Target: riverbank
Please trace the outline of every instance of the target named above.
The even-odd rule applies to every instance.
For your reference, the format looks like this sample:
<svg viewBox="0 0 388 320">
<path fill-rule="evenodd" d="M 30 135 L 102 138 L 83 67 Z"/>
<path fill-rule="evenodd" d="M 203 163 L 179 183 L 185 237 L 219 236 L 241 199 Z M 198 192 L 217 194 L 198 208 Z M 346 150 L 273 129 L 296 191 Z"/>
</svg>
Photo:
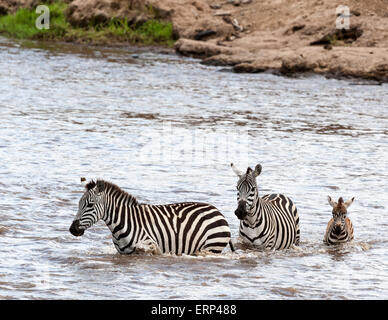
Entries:
<svg viewBox="0 0 388 320">
<path fill-rule="evenodd" d="M 204 64 L 224 66 L 230 66 L 234 72 L 270 72 L 290 76 L 302 73 L 313 73 L 336 78 L 354 77 L 388 83 L 388 2 L 375 0 L 367 1 L 342 1 L 341 4 L 349 7 L 349 30 L 341 30 L 336 27 L 338 1 L 328 0 L 310 1 L 282 0 L 278 1 L 227 1 L 219 5 L 212 5 L 210 9 L 214 16 L 219 16 L 233 26 L 233 32 L 228 36 L 215 36 L 199 41 L 192 39 L 179 39 L 175 45 L 177 52 L 186 55 L 200 57 Z"/>
<path fill-rule="evenodd" d="M 339 30 L 336 26 L 338 1 L 332 0 L 303 1 L 297 0 L 260 1 L 252 0 L 114 0 L 66 0 L 63 15 L 65 27 L 61 29 L 64 35 L 54 35 L 52 39 L 60 38 L 65 41 L 107 44 L 126 42 L 147 45 L 154 44 L 174 47 L 177 53 L 202 58 L 202 63 L 211 65 L 228 66 L 235 72 L 270 72 L 290 76 L 310 72 L 336 78 L 353 77 L 388 83 L 388 4 L 385 0 L 342 1 L 341 5 L 349 7 L 349 29 Z M 0 14 L 11 14 L 21 8 L 34 8 L 39 3 L 35 0 L 23 0 L 13 5 L 7 5 L 13 1 L 0 0 Z"/>
<path fill-rule="evenodd" d="M 82 11 L 77 10 L 72 1 L 53 1 L 45 2 L 50 14 L 49 18 L 48 29 L 36 27 L 35 22 L 42 12 L 36 14 L 35 9 L 38 4 L 37 1 L 32 1 L 18 2 L 18 5 L 5 7 L 1 5 L 1 0 L 0 1 L 0 12 L 6 13 L 0 16 L 0 34 L 10 37 L 20 39 L 45 40 L 70 42 L 77 43 L 84 43 L 96 45 L 115 45 L 128 43 L 140 46 L 152 46 L 173 47 L 174 41 L 173 31 L 171 22 L 166 19 L 160 19 L 151 7 L 147 6 L 136 8 L 132 13 L 132 17 L 125 15 L 116 15 L 112 13 L 110 17 L 101 15 L 91 16 L 89 20 L 81 19 L 74 19 L 73 15 Z"/>
</svg>

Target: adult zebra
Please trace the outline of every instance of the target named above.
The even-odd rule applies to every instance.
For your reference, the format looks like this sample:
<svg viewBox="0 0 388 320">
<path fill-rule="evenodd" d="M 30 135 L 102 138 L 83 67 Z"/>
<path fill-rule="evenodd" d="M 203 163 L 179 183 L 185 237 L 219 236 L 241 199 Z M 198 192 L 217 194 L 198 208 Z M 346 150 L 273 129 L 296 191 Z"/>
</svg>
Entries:
<svg viewBox="0 0 388 320">
<path fill-rule="evenodd" d="M 134 252 L 137 246 L 143 245 L 156 247 L 161 253 L 192 254 L 203 251 L 219 253 L 230 243 L 232 251 L 233 249 L 230 240 L 230 229 L 223 215 L 213 206 L 209 204 L 193 202 L 158 205 L 139 204 L 135 197 L 129 194 L 114 184 L 103 180 L 91 181 L 86 186 L 86 190 L 79 202 L 78 212 L 69 230 L 73 236 L 82 236 L 85 230 L 102 218 L 112 233 L 112 240 L 118 252 L 122 254 L 130 254 Z"/>
<path fill-rule="evenodd" d="M 238 207 L 235 212 L 236 216 L 240 219 L 240 225 L 239 234 L 243 241 L 261 249 L 269 250 L 273 250 L 289 248 L 294 244 L 299 245 L 300 236 L 299 221 L 299 217 L 295 206 L 291 199 L 281 194 L 271 194 L 260 197 L 257 189 L 256 177 L 261 173 L 262 167 L 259 163 L 253 171 L 249 166 L 245 174 L 236 168 L 233 163 L 231 165 L 233 170 L 239 178 L 237 185 L 237 195 Z"/>
<path fill-rule="evenodd" d="M 333 201 L 329 195 L 328 197 L 328 203 L 333 207 L 332 214 L 333 216 L 328 223 L 324 237 L 323 241 L 328 245 L 333 245 L 342 243 L 347 242 L 353 240 L 354 236 L 354 232 L 353 227 L 351 220 L 347 216 L 347 208 L 354 202 L 354 197 L 349 200 L 345 202 L 341 196 L 337 202 Z"/>
</svg>

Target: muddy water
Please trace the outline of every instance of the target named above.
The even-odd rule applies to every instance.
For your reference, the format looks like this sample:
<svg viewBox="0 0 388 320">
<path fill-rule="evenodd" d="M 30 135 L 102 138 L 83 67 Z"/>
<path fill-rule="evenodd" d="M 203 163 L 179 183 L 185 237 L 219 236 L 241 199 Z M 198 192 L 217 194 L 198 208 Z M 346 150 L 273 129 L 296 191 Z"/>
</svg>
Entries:
<svg viewBox="0 0 388 320">
<path fill-rule="evenodd" d="M 79 46 L 11 41 L 0 37 L 0 298 L 19 299 L 247 299 L 388 299 L 388 221 L 387 217 L 388 175 L 388 86 L 333 80 L 317 77 L 290 79 L 267 74 L 237 74 L 201 65 L 197 61 L 147 50 L 123 48 L 90 48 Z M 161 204 L 182 201 L 205 201 L 216 205 L 229 221 L 234 239 L 238 243 L 238 222 L 233 213 L 236 207 L 235 177 L 229 166 L 232 160 L 242 169 L 261 163 L 264 169 L 258 180 L 260 193 L 281 192 L 293 199 L 299 211 L 301 227 L 301 246 L 286 251 L 263 253 L 241 247 L 233 254 L 227 248 L 221 256 L 180 257 L 142 253 L 127 257 L 117 254 L 111 242 L 109 230 L 100 222 L 76 239 L 68 231 L 82 193 L 79 177 L 103 178 L 114 182 L 144 202 Z M 355 242 L 336 248 L 328 248 L 321 243 L 331 210 L 326 200 L 327 196 L 357 199 L 348 211 L 355 229 Z"/>
</svg>

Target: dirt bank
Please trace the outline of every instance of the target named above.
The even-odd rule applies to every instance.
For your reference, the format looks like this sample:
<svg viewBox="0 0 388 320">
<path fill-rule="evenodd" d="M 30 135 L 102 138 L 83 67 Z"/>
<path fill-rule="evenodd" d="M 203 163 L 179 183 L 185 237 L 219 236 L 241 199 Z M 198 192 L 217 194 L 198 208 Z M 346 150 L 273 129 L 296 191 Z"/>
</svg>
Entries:
<svg viewBox="0 0 388 320">
<path fill-rule="evenodd" d="M 229 65 L 237 72 L 262 72 L 267 70 L 277 73 L 288 75 L 304 72 L 313 72 L 339 78 L 348 76 L 387 82 L 388 78 L 388 0 L 342 1 L 341 4 L 350 7 L 349 31 L 336 29 L 336 25 L 338 1 L 328 0 L 306 1 L 288 0 L 253 1 L 221 1 L 216 6 L 213 1 L 209 1 L 209 9 L 215 17 L 221 16 L 235 28 L 231 36 L 217 36 L 197 42 L 192 39 L 180 39 L 176 44 L 176 50 L 182 54 L 195 56 L 203 58 L 203 63 L 215 65 Z"/>
<path fill-rule="evenodd" d="M 175 48 L 178 53 L 202 58 L 205 64 L 231 66 L 235 72 L 257 72 L 270 71 L 287 75 L 291 75 L 303 72 L 310 72 L 339 77 L 349 76 L 388 82 L 388 0 L 344 0 L 340 2 L 333 0 L 318 0 L 312 1 L 292 0 L 74 0 L 68 0 L 69 5 L 66 11 L 66 18 L 72 25 L 82 27 L 116 18 L 125 19 L 131 23 L 140 24 L 149 19 L 167 20 L 172 22 L 176 41 Z M 34 6 L 38 2 L 34 0 L 0 0 L 0 14 L 12 12 L 22 6 Z M 336 27 L 337 16 L 336 9 L 340 3 L 350 8 L 350 30 L 341 30 Z"/>
</svg>

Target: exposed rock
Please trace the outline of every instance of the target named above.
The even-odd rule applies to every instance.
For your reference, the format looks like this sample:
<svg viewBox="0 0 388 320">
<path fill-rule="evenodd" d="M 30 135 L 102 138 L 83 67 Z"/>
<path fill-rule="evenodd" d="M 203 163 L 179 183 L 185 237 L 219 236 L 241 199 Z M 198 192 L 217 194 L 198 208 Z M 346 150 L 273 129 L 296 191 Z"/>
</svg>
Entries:
<svg viewBox="0 0 388 320">
<path fill-rule="evenodd" d="M 332 43 L 334 41 L 341 40 L 346 42 L 344 43 L 350 43 L 357 40 L 363 33 L 363 30 L 359 27 L 361 26 L 354 26 L 348 29 L 336 29 L 327 34 L 320 39 L 312 42 L 311 41 L 310 45 L 323 45 Z"/>
<path fill-rule="evenodd" d="M 236 36 L 232 35 L 231 36 L 227 36 L 225 39 L 225 41 L 232 41 L 236 39 Z"/>
<path fill-rule="evenodd" d="M 20 8 L 31 8 L 35 5 L 38 5 L 38 2 L 35 0 L 0 0 L 0 15 L 3 15 L 13 13 L 19 9 Z"/>
<path fill-rule="evenodd" d="M 332 50 L 332 45 L 330 44 L 325 44 L 324 47 L 325 50 Z"/>
<path fill-rule="evenodd" d="M 220 11 L 222 12 L 217 12 L 212 15 L 217 16 L 223 16 L 221 17 L 227 16 L 231 16 L 231 12 L 229 11 Z"/>
<path fill-rule="evenodd" d="M 297 73 L 301 73 L 310 71 L 314 69 L 314 65 L 308 65 L 308 63 L 305 58 L 301 55 L 295 55 L 291 56 L 287 56 L 283 58 L 281 67 L 279 71 L 283 74 L 288 75 Z"/>
<path fill-rule="evenodd" d="M 238 31 L 242 32 L 244 29 L 239 23 L 237 20 L 238 19 L 233 19 L 232 22 L 232 24 L 235 30 Z"/>
<path fill-rule="evenodd" d="M 206 11 L 206 9 L 207 5 L 203 2 L 195 1 L 191 3 L 197 10 L 202 11 Z"/>
<path fill-rule="evenodd" d="M 312 72 L 335 78 L 344 78 L 353 77 L 381 82 L 388 82 L 388 65 L 386 61 L 386 49 L 374 50 L 373 60 L 371 60 L 369 50 L 359 50 L 358 48 L 340 47 L 336 47 L 336 53 L 325 53 L 325 51 L 316 47 L 307 47 L 309 46 L 293 50 L 286 49 L 280 50 L 267 49 L 259 51 L 259 57 L 254 61 L 234 65 L 232 69 L 236 72 L 259 72 L 268 71 L 289 76 L 296 74 L 308 72 Z M 228 65 L 232 65 L 229 61 L 237 61 L 236 55 L 230 56 Z M 211 61 L 212 57 L 206 59 Z"/>
<path fill-rule="evenodd" d="M 0 15 L 5 15 L 9 12 L 9 8 L 5 3 L 4 1 L 4 3 L 0 2 Z"/>
<path fill-rule="evenodd" d="M 193 2 L 192 0 L 147 0 L 146 2 L 157 10 L 163 10 L 169 13 L 169 19 L 172 23 L 177 35 L 177 37 L 182 38 L 194 39 L 197 33 L 202 30 L 212 30 L 216 32 L 219 37 L 220 37 L 233 33 L 233 28 L 224 22 L 221 17 L 214 17 L 213 15 L 214 11 L 209 6 L 210 1 L 202 0 L 197 0 Z"/>
<path fill-rule="evenodd" d="M 210 4 L 210 8 L 213 9 L 221 9 L 222 7 L 222 5 L 220 4 Z"/>
<path fill-rule="evenodd" d="M 359 16 L 362 14 L 358 11 L 356 10 L 352 10 L 351 9 L 350 14 L 355 16 Z"/>
<path fill-rule="evenodd" d="M 210 43 L 205 42 L 186 39 L 179 39 L 175 44 L 175 48 L 177 52 L 183 55 L 198 57 L 204 58 L 212 56 L 221 54 L 225 54 L 230 55 L 240 50 L 238 50 L 225 47 Z"/>
<path fill-rule="evenodd" d="M 214 17 L 211 9 L 206 0 L 198 0 L 194 1 L 190 0 L 134 0 L 130 1 L 126 0 L 74 0 L 70 4 L 67 10 L 66 15 L 67 19 L 72 25 L 84 27 L 94 23 L 103 22 L 112 18 L 126 19 L 131 23 L 142 23 L 152 18 L 171 21 L 177 38 L 187 38 L 191 39 L 198 38 L 198 33 L 205 30 L 212 30 L 219 36 L 224 36 L 233 33 L 233 27 L 224 22 L 221 17 Z"/>
<path fill-rule="evenodd" d="M 146 7 L 142 1 L 131 1 L 129 6 L 128 1 L 124 0 L 74 0 L 69 5 L 65 13 L 67 19 L 71 25 L 78 27 L 86 27 L 92 24 L 97 24 L 105 22 L 112 18 L 126 19 L 131 23 L 135 22 L 135 18 L 139 15 L 139 12 L 146 12 Z"/>
<path fill-rule="evenodd" d="M 201 40 L 205 38 L 208 38 L 209 36 L 216 35 L 216 32 L 213 30 L 208 29 L 208 30 L 203 31 L 199 31 L 194 37 L 194 40 Z"/>
<path fill-rule="evenodd" d="M 17 11 L 18 9 L 23 8 L 33 9 L 40 5 L 44 3 L 52 3 L 56 1 L 57 0 L 46 0 L 44 1 L 40 0 L 0 0 L 0 15 L 11 14 Z M 73 0 L 62 0 L 62 2 L 69 3 Z"/>
<path fill-rule="evenodd" d="M 254 64 L 250 63 L 240 63 L 242 64 L 238 64 L 233 67 L 233 71 L 239 73 L 261 73 L 267 70 L 270 70 L 267 68 L 262 66 L 258 66 Z"/>
<path fill-rule="evenodd" d="M 201 63 L 205 65 L 222 66 L 234 66 L 240 64 L 247 64 L 251 63 L 255 60 L 253 56 L 249 55 L 248 53 L 242 54 L 240 54 L 237 59 L 237 57 L 233 55 L 221 53 L 222 54 L 215 55 L 204 59 Z"/>
<path fill-rule="evenodd" d="M 291 31 L 293 33 L 294 33 L 304 28 L 305 26 L 305 24 L 299 24 L 292 26 Z"/>
</svg>

